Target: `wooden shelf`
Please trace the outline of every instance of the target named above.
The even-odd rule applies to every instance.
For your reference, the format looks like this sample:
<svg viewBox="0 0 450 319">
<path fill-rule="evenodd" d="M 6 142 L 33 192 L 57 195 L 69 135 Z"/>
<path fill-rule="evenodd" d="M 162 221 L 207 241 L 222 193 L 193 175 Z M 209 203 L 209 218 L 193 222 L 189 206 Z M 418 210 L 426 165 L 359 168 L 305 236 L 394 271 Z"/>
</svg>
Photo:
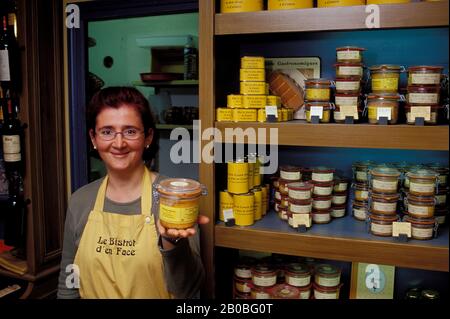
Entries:
<svg viewBox="0 0 450 319">
<path fill-rule="evenodd" d="M 249 227 L 227 227 L 223 223 L 215 225 L 215 246 L 239 249 L 327 259 L 393 265 L 400 267 L 442 271 L 449 271 L 449 231 L 447 226 L 440 229 L 438 237 L 428 241 L 411 240 L 406 243 L 397 242 L 393 237 L 386 238 L 375 236 L 367 232 L 366 224 L 356 220 L 350 216 L 334 220 L 330 223 L 325 225 L 314 224 L 306 233 L 299 233 L 289 226 L 286 221 L 282 221 L 275 212 L 271 212 L 261 220 Z"/>
<path fill-rule="evenodd" d="M 198 86 L 199 82 L 198 80 L 173 80 L 175 81 L 155 82 L 149 82 L 135 81 L 131 83 L 135 86 L 158 87 L 181 87 Z"/>
<path fill-rule="evenodd" d="M 347 7 L 315 8 L 309 9 L 266 11 L 243 13 L 215 14 L 215 35 L 248 34 L 291 32 L 325 31 L 336 30 L 356 30 L 367 29 L 365 21 L 369 14 L 365 12 L 367 6 L 351 6 Z M 420 2 L 401 4 L 380 5 L 380 28 L 384 29 L 393 28 L 405 28 L 449 26 L 449 1 L 440 2 Z"/>
<path fill-rule="evenodd" d="M 228 128 L 236 129 L 240 128 L 244 130 L 253 128 L 257 134 L 259 129 L 278 129 L 278 141 L 279 145 L 301 146 L 334 147 L 367 148 L 400 149 L 423 150 L 449 150 L 449 126 L 445 125 L 419 127 L 411 125 L 391 125 L 385 126 L 365 124 L 311 124 L 301 120 L 274 123 L 242 122 L 237 123 L 231 122 L 216 122 L 215 126 L 221 131 L 224 142 L 229 143 L 235 142 L 235 138 L 226 135 L 224 130 Z M 266 143 L 270 143 L 270 131 L 266 131 Z"/>
</svg>

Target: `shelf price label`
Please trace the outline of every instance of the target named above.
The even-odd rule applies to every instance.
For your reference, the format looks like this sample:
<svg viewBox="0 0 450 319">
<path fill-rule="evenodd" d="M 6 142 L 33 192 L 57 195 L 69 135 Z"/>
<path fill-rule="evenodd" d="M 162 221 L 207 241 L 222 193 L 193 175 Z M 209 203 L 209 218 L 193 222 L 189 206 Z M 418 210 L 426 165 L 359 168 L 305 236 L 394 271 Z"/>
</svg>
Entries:
<svg viewBox="0 0 450 319">
<path fill-rule="evenodd" d="M 401 233 L 402 234 L 407 235 L 408 238 L 412 237 L 411 236 L 411 223 L 407 222 L 393 222 L 393 237 L 399 237 Z"/>
<path fill-rule="evenodd" d="M 341 105 L 340 108 L 340 112 L 343 118 L 345 119 L 345 117 L 349 116 L 354 118 L 355 120 L 359 120 L 357 106 L 355 105 Z"/>
<path fill-rule="evenodd" d="M 276 116 L 274 117 L 278 118 L 278 111 L 277 106 L 266 106 L 265 109 L 266 113 L 266 117 L 268 117 L 269 115 Z"/>
<path fill-rule="evenodd" d="M 226 222 L 227 221 L 234 218 L 234 216 L 233 209 L 224 209 L 223 212 L 224 221 Z"/>
<path fill-rule="evenodd" d="M 382 108 L 377 108 L 377 119 L 378 121 L 381 117 L 385 117 L 389 120 L 391 120 L 391 108 L 384 108 L 380 107 Z"/>
<path fill-rule="evenodd" d="M 310 117 L 317 116 L 321 119 L 323 118 L 323 107 L 321 106 L 312 106 L 310 109 Z"/>
<path fill-rule="evenodd" d="M 304 225 L 308 228 L 311 227 L 311 219 L 309 214 L 292 214 L 293 227 L 296 228 L 300 225 Z"/>
<path fill-rule="evenodd" d="M 429 106 L 420 107 L 416 106 L 414 106 L 412 107 L 411 108 L 410 114 L 412 122 L 413 120 L 414 122 L 416 118 L 420 118 L 420 117 L 424 118 L 425 121 L 430 121 L 431 119 L 431 107 Z"/>
</svg>

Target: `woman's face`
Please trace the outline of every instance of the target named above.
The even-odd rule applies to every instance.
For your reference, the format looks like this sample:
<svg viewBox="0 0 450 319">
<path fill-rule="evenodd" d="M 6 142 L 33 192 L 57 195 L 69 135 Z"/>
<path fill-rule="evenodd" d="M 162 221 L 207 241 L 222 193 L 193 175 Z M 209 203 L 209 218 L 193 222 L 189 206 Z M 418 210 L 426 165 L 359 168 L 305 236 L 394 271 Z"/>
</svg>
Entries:
<svg viewBox="0 0 450 319">
<path fill-rule="evenodd" d="M 151 144 L 153 136 L 151 129 L 147 137 L 144 135 L 144 127 L 139 112 L 131 106 L 127 105 L 123 105 L 118 108 L 104 108 L 97 116 L 96 121 L 95 134 L 91 129 L 90 134 L 92 143 L 97 149 L 100 156 L 104 162 L 108 171 L 123 172 L 131 172 L 142 165 L 143 161 L 142 157 L 145 147 Z"/>
</svg>

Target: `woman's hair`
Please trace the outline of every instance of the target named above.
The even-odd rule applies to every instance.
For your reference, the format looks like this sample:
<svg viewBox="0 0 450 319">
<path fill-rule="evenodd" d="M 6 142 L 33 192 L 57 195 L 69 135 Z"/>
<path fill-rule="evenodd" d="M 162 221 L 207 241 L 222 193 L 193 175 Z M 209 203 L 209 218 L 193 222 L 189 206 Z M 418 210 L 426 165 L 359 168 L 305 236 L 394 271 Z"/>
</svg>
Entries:
<svg viewBox="0 0 450 319">
<path fill-rule="evenodd" d="M 159 137 L 155 125 L 155 120 L 148 101 L 138 90 L 132 87 L 108 87 L 99 91 L 93 96 L 88 105 L 87 112 L 87 126 L 88 130 L 92 129 L 95 133 L 96 120 L 99 113 L 106 108 L 113 108 L 117 109 L 122 106 L 125 105 L 134 107 L 139 113 L 144 127 L 145 135 L 148 136 L 149 129 L 152 129 L 153 133 L 153 139 L 150 147 L 144 149 L 143 158 L 148 164 L 154 159 L 159 149 Z"/>
</svg>

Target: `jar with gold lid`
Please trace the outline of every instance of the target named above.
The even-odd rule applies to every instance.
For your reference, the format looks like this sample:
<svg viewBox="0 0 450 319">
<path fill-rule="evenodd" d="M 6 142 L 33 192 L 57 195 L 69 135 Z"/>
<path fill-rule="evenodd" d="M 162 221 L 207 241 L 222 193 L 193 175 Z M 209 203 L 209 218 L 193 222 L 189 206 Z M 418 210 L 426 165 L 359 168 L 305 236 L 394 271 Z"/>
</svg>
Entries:
<svg viewBox="0 0 450 319">
<path fill-rule="evenodd" d="M 373 192 L 370 199 L 370 209 L 372 213 L 383 215 L 395 215 L 397 211 L 397 204 L 400 198 L 400 194 L 384 193 L 379 193 Z"/>
<path fill-rule="evenodd" d="M 287 184 L 288 190 L 288 194 L 291 199 L 300 200 L 305 200 L 310 199 L 312 194 L 313 184 L 309 182 L 295 182 Z"/>
<path fill-rule="evenodd" d="M 394 93 L 398 92 L 399 86 L 400 73 L 404 71 L 404 67 L 397 65 L 385 65 L 379 65 L 373 66 L 369 68 L 371 76 L 372 92 L 375 93 Z"/>
<path fill-rule="evenodd" d="M 420 196 L 412 195 L 410 192 L 407 197 L 407 208 L 408 214 L 414 217 L 418 218 L 433 217 L 435 209 L 435 198 L 432 196 Z"/>
<path fill-rule="evenodd" d="M 370 124 L 378 124 L 381 117 L 386 117 L 389 124 L 396 124 L 398 120 L 399 107 L 400 95 L 393 93 L 380 93 L 376 94 L 369 94 L 367 98 L 368 120 Z"/>
<path fill-rule="evenodd" d="M 375 214 L 371 213 L 370 215 L 369 213 L 370 228 L 370 232 L 374 235 L 378 236 L 387 237 L 392 236 L 393 224 L 393 222 L 399 221 L 399 216 L 397 215 L 385 215 Z"/>
<path fill-rule="evenodd" d="M 337 287 L 340 283 L 341 269 L 333 265 L 329 264 L 318 264 L 314 269 L 314 280 L 315 284 L 324 287 Z"/>
<path fill-rule="evenodd" d="M 365 49 L 360 47 L 352 46 L 342 46 L 344 47 L 340 47 L 336 48 L 336 58 L 337 62 L 362 62 L 363 59 L 362 54 Z"/>
<path fill-rule="evenodd" d="M 333 182 L 335 169 L 327 167 L 320 166 L 318 167 L 314 167 L 312 170 L 312 181 L 321 183 L 324 182 Z"/>
<path fill-rule="evenodd" d="M 384 166 L 378 166 L 370 170 L 369 174 L 370 178 L 370 184 L 371 188 L 374 192 L 383 193 L 397 193 L 398 189 L 400 173 L 396 168 Z"/>
<path fill-rule="evenodd" d="M 410 171 L 406 174 L 409 180 L 409 193 L 413 195 L 424 196 L 432 196 L 435 194 L 438 183 L 439 182 L 438 175 L 435 171 L 428 169 L 415 169 Z"/>
<path fill-rule="evenodd" d="M 276 271 L 271 265 L 267 264 L 256 264 L 252 269 L 252 281 L 254 285 L 261 287 L 271 287 L 275 285 L 277 281 L 277 273 Z"/>
<path fill-rule="evenodd" d="M 408 68 L 408 85 L 439 85 L 441 80 L 441 74 L 443 70 L 443 66 L 412 66 Z"/>
<path fill-rule="evenodd" d="M 326 102 L 330 101 L 332 81 L 328 79 L 319 78 L 315 79 L 309 79 L 305 81 L 305 96 L 307 101 L 326 101 Z"/>
<path fill-rule="evenodd" d="M 432 239 L 434 234 L 437 229 L 437 222 L 434 217 L 428 218 L 415 218 L 411 216 L 406 215 L 403 220 L 405 222 L 411 223 L 411 237 L 415 239 L 423 240 L 427 240 Z"/>
<path fill-rule="evenodd" d="M 330 121 L 332 106 L 332 104 L 328 102 L 310 101 L 309 101 L 305 103 L 305 108 L 306 120 L 309 124 L 311 121 L 312 116 L 318 116 L 319 118 L 319 122 L 322 123 L 329 123 Z"/>
<path fill-rule="evenodd" d="M 353 217 L 358 220 L 361 221 L 366 221 L 368 214 L 368 202 L 363 201 L 359 201 L 355 200 L 352 204 L 352 209 Z"/>
<path fill-rule="evenodd" d="M 286 283 L 292 286 L 297 287 L 305 287 L 310 285 L 311 281 L 311 272 L 309 267 L 303 264 L 299 263 L 290 263 L 289 265 L 288 263 L 285 273 L 285 279 Z"/>
</svg>

